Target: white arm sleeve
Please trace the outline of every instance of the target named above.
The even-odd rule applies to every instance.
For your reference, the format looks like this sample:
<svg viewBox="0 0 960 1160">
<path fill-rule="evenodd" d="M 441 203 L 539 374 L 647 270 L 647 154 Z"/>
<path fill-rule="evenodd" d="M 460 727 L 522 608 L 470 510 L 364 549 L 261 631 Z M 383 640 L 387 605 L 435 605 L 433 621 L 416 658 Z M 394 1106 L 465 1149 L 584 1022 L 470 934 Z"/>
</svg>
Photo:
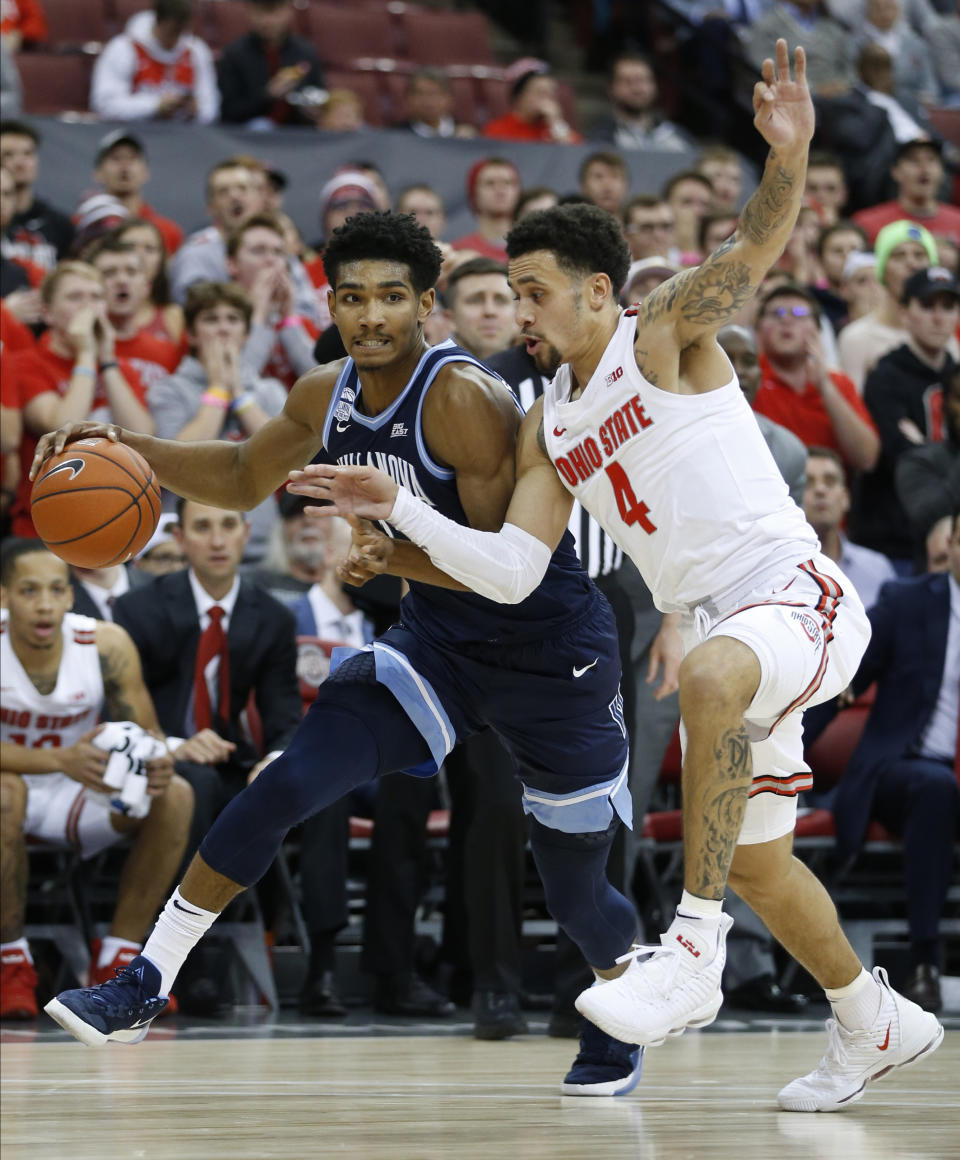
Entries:
<svg viewBox="0 0 960 1160">
<path fill-rule="evenodd" d="M 459 524 L 433 509 L 401 486 L 388 522 L 425 550 L 433 563 L 448 575 L 464 584 L 477 593 L 499 603 L 518 604 L 532 593 L 544 576 L 552 555 L 548 546 L 516 525 L 505 523 L 500 532 L 484 532 Z"/>
</svg>

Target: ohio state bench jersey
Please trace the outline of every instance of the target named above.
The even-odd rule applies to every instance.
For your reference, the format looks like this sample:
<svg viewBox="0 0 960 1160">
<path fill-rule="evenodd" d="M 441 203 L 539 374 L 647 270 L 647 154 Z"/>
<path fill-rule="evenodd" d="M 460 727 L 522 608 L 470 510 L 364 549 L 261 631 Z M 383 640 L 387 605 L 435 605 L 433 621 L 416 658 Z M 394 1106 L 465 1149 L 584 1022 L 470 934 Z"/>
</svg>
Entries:
<svg viewBox="0 0 960 1160">
<path fill-rule="evenodd" d="M 634 353 L 636 310 L 623 311 L 618 326 L 595 371 L 577 399 L 571 399 L 571 370 L 565 363 L 544 393 L 544 431 L 547 449 L 565 486 L 634 560 L 661 611 L 682 611 L 712 598 L 715 603 L 755 585 L 756 579 L 819 550 L 817 537 L 792 499 L 734 374 L 725 386 L 700 395 L 678 395 L 658 389 L 641 375 Z"/>
</svg>

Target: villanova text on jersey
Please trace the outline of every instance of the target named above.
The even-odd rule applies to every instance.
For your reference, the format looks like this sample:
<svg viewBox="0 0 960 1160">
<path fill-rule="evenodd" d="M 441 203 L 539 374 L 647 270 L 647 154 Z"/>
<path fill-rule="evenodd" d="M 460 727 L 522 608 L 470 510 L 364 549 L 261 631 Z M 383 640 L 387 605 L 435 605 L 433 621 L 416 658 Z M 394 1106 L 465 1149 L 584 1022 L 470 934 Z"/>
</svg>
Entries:
<svg viewBox="0 0 960 1160">
<path fill-rule="evenodd" d="M 404 389 L 390 406 L 374 417 L 362 413 L 362 390 L 354 361 L 348 358 L 337 380 L 323 426 L 324 449 L 313 461 L 346 465 L 367 465 L 379 468 L 412 493 L 458 523 L 469 526 L 457 492 L 455 472 L 432 460 L 422 433 L 423 402 L 439 371 L 449 363 L 466 362 L 491 375 L 490 369 L 449 340 L 425 352 Z M 543 581 L 527 599 L 515 605 L 500 604 L 473 593 L 410 581 L 410 593 L 402 607 L 404 621 L 448 645 L 497 642 L 516 643 L 541 639 L 586 613 L 595 591 L 578 560 L 571 534 L 566 532 L 554 553 Z M 382 522 L 380 526 L 390 537 L 404 537 Z"/>
</svg>

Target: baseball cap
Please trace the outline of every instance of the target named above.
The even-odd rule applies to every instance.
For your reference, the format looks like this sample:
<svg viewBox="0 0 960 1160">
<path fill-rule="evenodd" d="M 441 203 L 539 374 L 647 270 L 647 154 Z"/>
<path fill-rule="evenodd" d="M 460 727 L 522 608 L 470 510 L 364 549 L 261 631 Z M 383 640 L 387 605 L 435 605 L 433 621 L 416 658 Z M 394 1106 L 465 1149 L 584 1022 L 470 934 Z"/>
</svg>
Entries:
<svg viewBox="0 0 960 1160">
<path fill-rule="evenodd" d="M 178 517 L 174 513 L 161 514 L 161 516 L 156 529 L 147 543 L 135 558 L 139 559 L 146 555 L 159 545 L 169 542 L 174 539 L 172 528 L 178 524 Z"/>
<path fill-rule="evenodd" d="M 374 211 L 378 209 L 378 190 L 372 181 L 362 172 L 351 170 L 346 170 L 335 175 L 322 187 L 319 197 L 319 212 L 321 223 L 329 210 L 354 201 L 362 204 L 365 210 Z"/>
<path fill-rule="evenodd" d="M 663 256 L 652 256 L 632 262 L 629 268 L 626 281 L 624 285 L 628 285 L 635 277 L 658 274 L 668 278 L 680 272 L 680 267 L 673 263 Z"/>
<path fill-rule="evenodd" d="M 942 156 L 943 150 L 942 142 L 936 139 L 924 137 L 919 137 L 904 141 L 898 143 L 895 154 L 895 160 L 899 160 L 903 156 L 914 149 L 920 147 L 926 147 L 934 150 L 938 156 Z"/>
<path fill-rule="evenodd" d="M 862 269 L 875 267 L 877 263 L 876 256 L 873 251 L 853 251 L 846 256 L 842 273 L 842 280 L 847 281 Z"/>
<path fill-rule="evenodd" d="M 905 305 L 914 298 L 922 301 L 939 294 L 947 294 L 960 301 L 960 287 L 949 270 L 941 266 L 934 266 L 914 272 L 905 282 L 900 302 Z"/>
<path fill-rule="evenodd" d="M 117 129 L 104 136 L 98 144 L 96 156 L 97 165 L 117 146 L 123 144 L 129 145 L 136 149 L 142 156 L 146 156 L 145 146 L 139 137 L 124 129 Z"/>
<path fill-rule="evenodd" d="M 879 231 L 874 244 L 874 250 L 876 257 L 876 273 L 878 281 L 883 281 L 886 264 L 891 252 L 898 246 L 909 241 L 917 242 L 924 247 L 931 264 L 938 263 L 938 252 L 933 236 L 926 228 L 911 220 L 902 219 L 889 224 Z"/>
</svg>

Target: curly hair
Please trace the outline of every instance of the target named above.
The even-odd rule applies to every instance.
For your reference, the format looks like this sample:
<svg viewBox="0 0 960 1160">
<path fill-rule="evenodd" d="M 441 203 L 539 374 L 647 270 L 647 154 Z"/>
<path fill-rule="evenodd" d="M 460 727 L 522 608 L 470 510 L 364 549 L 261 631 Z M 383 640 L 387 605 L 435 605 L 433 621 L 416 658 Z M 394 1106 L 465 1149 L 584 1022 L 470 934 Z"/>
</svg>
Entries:
<svg viewBox="0 0 960 1160">
<path fill-rule="evenodd" d="M 418 224 L 413 215 L 387 212 L 367 212 L 348 218 L 344 224 L 334 230 L 323 252 L 323 266 L 331 287 L 336 290 L 340 267 L 349 262 L 369 260 L 401 263 L 409 267 L 411 282 L 416 293 L 421 294 L 435 285 L 441 269 L 442 255 L 426 228 Z"/>
<path fill-rule="evenodd" d="M 558 266 L 571 277 L 584 278 L 595 272 L 602 272 L 609 277 L 615 293 L 619 292 L 627 276 L 630 262 L 630 255 L 619 221 L 612 215 L 594 204 L 566 204 L 531 213 L 511 228 L 506 239 L 507 256 L 512 260 L 528 253 L 541 250 L 549 251 L 555 256 Z"/>
</svg>

